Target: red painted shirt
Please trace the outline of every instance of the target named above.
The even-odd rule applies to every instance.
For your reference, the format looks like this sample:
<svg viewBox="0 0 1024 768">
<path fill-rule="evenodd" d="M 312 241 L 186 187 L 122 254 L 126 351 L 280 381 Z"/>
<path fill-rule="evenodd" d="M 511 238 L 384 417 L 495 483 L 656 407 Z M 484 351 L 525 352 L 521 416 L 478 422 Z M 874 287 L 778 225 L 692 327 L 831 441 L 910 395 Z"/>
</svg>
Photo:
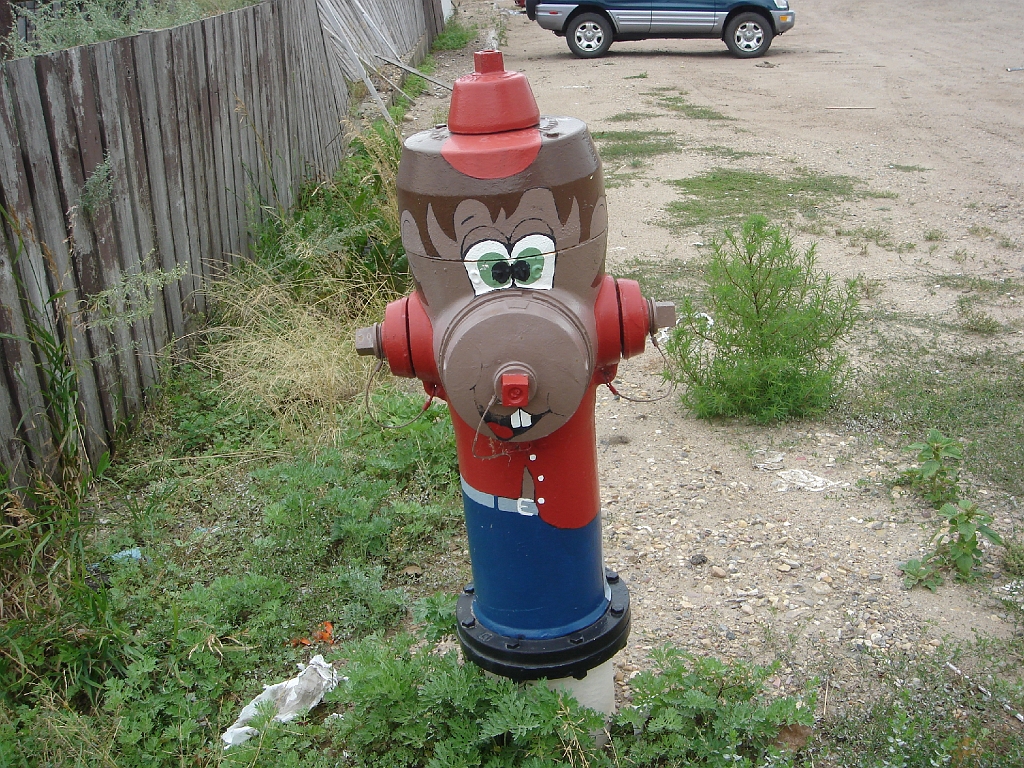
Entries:
<svg viewBox="0 0 1024 768">
<path fill-rule="evenodd" d="M 534 496 L 541 519 L 557 528 L 580 528 L 591 522 L 601 509 L 598 483 L 595 415 L 596 385 L 591 384 L 576 412 L 564 425 L 548 436 L 534 441 L 518 443 L 504 442 L 476 432 L 476 425 L 468 425 L 454 410 L 450 410 L 455 432 L 460 469 L 465 482 L 475 490 L 500 497 L 518 499 L 522 493 L 524 469 L 528 470 L 534 482 Z"/>
</svg>

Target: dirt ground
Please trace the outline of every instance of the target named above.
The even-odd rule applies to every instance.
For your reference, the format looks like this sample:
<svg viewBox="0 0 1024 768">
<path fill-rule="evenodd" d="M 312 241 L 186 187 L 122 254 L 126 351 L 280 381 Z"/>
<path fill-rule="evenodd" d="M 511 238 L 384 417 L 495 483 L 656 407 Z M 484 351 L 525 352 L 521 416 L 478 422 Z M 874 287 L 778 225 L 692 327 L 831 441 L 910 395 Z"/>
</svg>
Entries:
<svg viewBox="0 0 1024 768">
<path fill-rule="evenodd" d="M 862 274 L 880 288 L 865 305 L 928 317 L 952 317 L 959 291 L 934 286 L 935 275 L 967 274 L 993 279 L 1024 276 L 1024 73 L 1006 70 L 1024 65 L 1024 46 L 1005 30 L 1024 28 L 1024 6 L 1017 0 L 979 0 L 968 8 L 952 0 L 860 0 L 855 3 L 795 0 L 796 28 L 776 39 L 766 59 L 735 60 L 720 41 L 651 41 L 615 44 L 606 58 L 588 61 L 572 58 L 564 42 L 525 19 L 510 3 L 462 0 L 463 18 L 482 27 L 477 47 L 498 41 L 503 18 L 505 66 L 528 74 L 542 113 L 580 116 L 594 131 L 624 129 L 606 118 L 627 111 L 657 113 L 639 127 L 675 132 L 687 146 L 717 145 L 755 153 L 730 167 L 776 174 L 798 166 L 817 173 L 848 175 L 899 197 L 848 201 L 823 234 L 794 234 L 800 244 L 818 242 L 819 267 L 846 278 Z M 633 599 L 633 635 L 618 664 L 622 693 L 652 647 L 667 642 L 728 658 L 786 661 L 774 684 L 782 690 L 825 672 L 835 704 L 858 697 L 857 668 L 865 648 L 875 653 L 927 654 L 946 637 L 1004 636 L 1014 629 L 988 585 L 945 585 L 936 593 L 903 590 L 898 564 L 923 552 L 931 532 L 925 505 L 880 483 L 910 461 L 900 442 L 826 421 L 768 428 L 700 422 L 685 411 L 674 395 L 652 404 L 633 404 L 601 393 L 597 415 L 608 563 L 627 578 Z M 636 180 L 608 190 L 610 273 L 636 255 L 670 263 L 701 258 L 703 233 L 675 234 L 658 223 L 677 191 L 666 182 L 696 175 L 724 164 L 720 158 L 685 149 L 659 157 Z M 714 108 L 734 121 L 694 120 L 651 107 L 643 92 L 667 85 L 685 90 L 690 103 Z M 661 392 L 658 355 L 650 353 L 619 368 L 625 392 Z M 896 241 L 918 244 L 909 252 L 855 244 L 830 233 L 838 226 L 885 227 Z M 1014 501 L 997 488 L 979 488 L 979 497 L 1004 533 L 1021 523 Z M 405 128 L 409 134 L 436 122 L 448 99 L 441 91 L 418 99 Z M 1012 328 L 1009 343 L 1023 347 L 1022 297 L 1007 297 L 989 310 Z M 449 81 L 472 70 L 471 51 L 437 54 L 437 77 Z M 801 489 L 792 469 L 818 477 L 819 490 Z M 940 229 L 946 238 L 930 248 L 924 233 Z"/>
</svg>

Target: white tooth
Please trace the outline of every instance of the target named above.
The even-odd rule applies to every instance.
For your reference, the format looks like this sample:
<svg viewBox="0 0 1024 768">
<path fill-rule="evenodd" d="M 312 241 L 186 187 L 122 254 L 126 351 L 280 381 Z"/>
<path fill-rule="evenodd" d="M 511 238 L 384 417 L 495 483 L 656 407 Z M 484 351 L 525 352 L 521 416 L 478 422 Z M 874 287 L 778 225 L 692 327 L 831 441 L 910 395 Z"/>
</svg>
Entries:
<svg viewBox="0 0 1024 768">
<path fill-rule="evenodd" d="M 523 427 L 530 427 L 532 424 L 532 419 L 531 415 L 527 412 L 520 409 L 521 418 L 521 422 Z"/>
<path fill-rule="evenodd" d="M 520 415 L 522 413 L 520 409 L 518 409 L 511 414 L 511 423 L 513 428 L 518 428 L 522 427 Z"/>
</svg>

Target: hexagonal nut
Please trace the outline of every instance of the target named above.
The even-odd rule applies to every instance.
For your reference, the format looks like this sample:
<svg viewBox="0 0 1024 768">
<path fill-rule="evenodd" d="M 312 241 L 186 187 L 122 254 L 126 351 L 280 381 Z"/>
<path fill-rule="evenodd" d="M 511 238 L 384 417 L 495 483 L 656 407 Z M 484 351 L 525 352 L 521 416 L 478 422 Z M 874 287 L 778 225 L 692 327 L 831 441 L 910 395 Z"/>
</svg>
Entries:
<svg viewBox="0 0 1024 768">
<path fill-rule="evenodd" d="M 357 354 L 361 356 L 367 356 L 371 355 L 382 358 L 382 346 L 380 336 L 380 325 L 379 323 L 369 327 L 364 327 L 356 330 L 355 335 L 355 346 Z"/>
<path fill-rule="evenodd" d="M 674 303 L 670 302 L 651 301 L 651 328 L 652 332 L 662 328 L 673 328 L 676 324 L 676 309 Z"/>
</svg>

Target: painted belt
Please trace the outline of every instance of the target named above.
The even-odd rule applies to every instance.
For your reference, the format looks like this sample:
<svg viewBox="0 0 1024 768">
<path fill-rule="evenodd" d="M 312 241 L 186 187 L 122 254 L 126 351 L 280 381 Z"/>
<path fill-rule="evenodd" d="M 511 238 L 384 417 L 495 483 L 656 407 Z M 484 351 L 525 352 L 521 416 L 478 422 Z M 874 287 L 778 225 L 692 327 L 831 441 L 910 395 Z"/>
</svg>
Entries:
<svg viewBox="0 0 1024 768">
<path fill-rule="evenodd" d="M 516 499 L 504 497 L 498 497 L 477 490 L 468 485 L 464 478 L 460 478 L 463 492 L 466 497 L 481 506 L 506 512 L 513 512 L 526 516 L 537 516 L 539 512 L 538 508 L 534 500 L 525 498 Z"/>
</svg>

